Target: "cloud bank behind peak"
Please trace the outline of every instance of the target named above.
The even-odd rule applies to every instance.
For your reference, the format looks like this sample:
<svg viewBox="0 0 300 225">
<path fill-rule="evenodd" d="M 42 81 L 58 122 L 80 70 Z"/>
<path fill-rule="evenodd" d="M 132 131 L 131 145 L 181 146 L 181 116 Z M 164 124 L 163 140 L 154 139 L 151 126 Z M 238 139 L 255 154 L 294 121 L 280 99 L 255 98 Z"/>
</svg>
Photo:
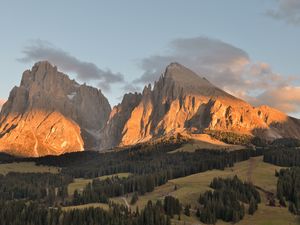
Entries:
<svg viewBox="0 0 300 225">
<path fill-rule="evenodd" d="M 300 113 L 300 99 L 293 96 L 299 92 L 299 87 L 292 85 L 296 79 L 295 77 L 290 77 L 274 72 L 271 66 L 264 62 L 256 62 L 251 59 L 247 52 L 242 49 L 219 40 L 206 37 L 196 37 L 194 38 L 186 38 L 176 39 L 170 42 L 168 52 L 150 56 L 142 59 L 138 65 L 143 72 L 141 76 L 134 81 L 144 85 L 158 79 L 167 64 L 171 62 L 178 62 L 186 66 L 194 71 L 202 77 L 206 77 L 210 81 L 226 91 L 255 105 L 259 105 L 264 104 L 269 105 L 287 113 Z M 282 91 L 285 93 L 283 97 L 278 97 Z"/>
<path fill-rule="evenodd" d="M 29 45 L 25 46 L 22 52 L 24 56 L 17 61 L 28 63 L 29 62 L 34 62 L 42 60 L 47 60 L 56 65 L 65 72 L 74 73 L 76 74 L 78 79 L 85 82 L 91 81 L 95 81 L 102 90 L 109 91 L 112 84 L 124 82 L 124 78 L 123 74 L 119 73 L 115 73 L 108 69 L 105 70 L 100 68 L 95 64 L 91 62 L 82 61 L 77 58 L 69 53 L 55 46 L 49 42 L 42 40 L 33 40 Z"/>
</svg>

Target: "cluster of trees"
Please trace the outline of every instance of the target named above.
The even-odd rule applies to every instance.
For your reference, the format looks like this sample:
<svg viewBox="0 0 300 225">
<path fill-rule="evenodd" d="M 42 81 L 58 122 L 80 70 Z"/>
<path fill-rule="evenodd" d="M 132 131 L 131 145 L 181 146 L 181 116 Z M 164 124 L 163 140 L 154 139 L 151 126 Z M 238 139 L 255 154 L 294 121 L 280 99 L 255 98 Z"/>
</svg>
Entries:
<svg viewBox="0 0 300 225">
<path fill-rule="evenodd" d="M 164 207 L 160 201 L 157 201 L 154 205 L 150 200 L 144 209 L 139 212 L 139 210 L 132 212 L 125 207 L 124 206 L 112 204 L 108 210 L 97 208 L 76 209 L 64 211 L 60 208 L 49 208 L 44 205 L 39 204 L 35 202 L 26 203 L 25 201 L 8 201 L 6 202 L 0 201 L 0 210 L 1 224 L 20 225 L 94 225 L 167 225 L 171 225 L 170 217 L 165 214 Z"/>
<path fill-rule="evenodd" d="M 250 135 L 243 134 L 239 134 L 232 132 L 227 132 L 215 130 L 206 131 L 207 135 L 208 134 L 214 138 L 229 144 L 233 144 L 244 145 L 254 144 L 260 146 L 263 144 L 264 146 L 264 142 L 260 139 L 256 137 L 256 138 Z"/>
<path fill-rule="evenodd" d="M 95 202 L 99 202 L 106 203 L 108 202 L 109 198 L 123 195 L 129 193 L 134 193 L 138 194 L 143 195 L 147 192 L 152 192 L 156 186 L 159 186 L 166 183 L 168 180 L 168 175 L 165 171 L 153 174 L 137 175 L 132 175 L 127 178 L 120 178 L 116 176 L 103 180 L 97 179 L 93 179 L 92 183 L 88 184 L 80 194 L 77 190 L 74 193 L 72 204 L 77 205 Z"/>
<path fill-rule="evenodd" d="M 277 187 L 277 196 L 279 200 L 280 205 L 285 207 L 287 205 L 286 204 L 285 200 L 289 201 L 289 211 L 294 214 L 300 215 L 300 167 L 293 167 L 286 169 L 282 169 L 278 172 L 276 172 L 276 176 L 278 176 Z"/>
<path fill-rule="evenodd" d="M 166 196 L 164 199 L 164 210 L 166 214 L 172 218 L 175 216 L 173 215 L 180 215 L 181 211 L 182 211 L 182 207 L 178 199 L 177 199 L 172 196 Z"/>
<path fill-rule="evenodd" d="M 264 156 L 263 158 L 264 162 L 270 163 L 275 165 L 287 167 L 300 166 L 300 149 L 294 148 L 278 148 L 270 150 L 264 152 Z"/>
<path fill-rule="evenodd" d="M 34 200 L 38 200 L 51 205 L 58 201 L 62 201 L 68 196 L 67 189 L 67 185 L 72 182 L 73 179 L 69 176 L 60 174 L 40 173 L 16 173 L 12 172 L 5 175 L 0 175 L 0 200 L 5 201 L 19 199 Z"/>
<path fill-rule="evenodd" d="M 291 148 L 300 147 L 300 140 L 292 138 L 281 138 L 277 139 L 276 138 L 273 142 L 272 140 L 271 146 L 282 147 Z"/>
<path fill-rule="evenodd" d="M 248 210 L 248 214 L 253 214 L 257 209 L 257 204 L 261 201 L 259 193 L 252 184 L 243 182 L 236 176 L 232 178 L 221 179 L 223 178 L 214 178 L 210 185 L 210 187 L 214 189 L 213 191 L 208 191 L 200 195 L 199 202 L 201 206 L 198 212 L 198 215 L 203 223 L 210 224 L 216 224 L 217 219 L 221 219 L 227 222 L 231 222 L 235 223 L 239 221 L 244 218 L 245 212 L 245 208 L 244 203 L 249 205 Z"/>
</svg>

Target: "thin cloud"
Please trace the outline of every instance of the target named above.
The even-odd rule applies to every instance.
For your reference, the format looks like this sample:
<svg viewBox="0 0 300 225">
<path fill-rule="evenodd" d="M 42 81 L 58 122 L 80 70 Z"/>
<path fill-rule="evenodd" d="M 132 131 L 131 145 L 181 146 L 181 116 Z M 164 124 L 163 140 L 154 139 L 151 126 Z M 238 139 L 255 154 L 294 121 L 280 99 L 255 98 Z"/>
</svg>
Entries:
<svg viewBox="0 0 300 225">
<path fill-rule="evenodd" d="M 292 113 L 296 113 L 300 112 L 300 87 L 287 86 L 277 89 L 273 89 L 267 90 L 257 97 L 257 99 L 259 102 L 259 104 L 264 104 L 264 102 L 268 102 L 269 105 L 282 111 L 286 111 Z"/>
<path fill-rule="evenodd" d="M 269 17 L 274 18 L 272 19 L 282 20 L 290 24 L 296 25 L 300 25 L 300 1 L 298 0 L 276 0 L 276 8 L 268 10 L 266 13 Z"/>
<path fill-rule="evenodd" d="M 177 39 L 171 42 L 167 53 L 155 55 L 142 59 L 138 66 L 144 71 L 141 77 L 134 81 L 143 85 L 157 80 L 164 68 L 171 62 L 179 62 L 196 72 L 200 77 L 205 77 L 217 86 L 236 96 L 246 100 L 255 105 L 266 104 L 276 107 L 288 113 L 300 110 L 298 107 L 292 107 L 292 105 L 299 104 L 300 102 L 294 101 L 290 101 L 290 107 L 281 107 L 280 103 L 274 104 L 276 100 L 283 102 L 287 99 L 279 98 L 274 95 L 273 100 L 271 94 L 267 99 L 266 95 L 274 89 L 283 90 L 286 88 L 293 88 L 292 84 L 295 78 L 287 77 L 273 71 L 269 64 L 262 62 L 253 62 L 247 53 L 243 50 L 220 40 L 213 39 L 205 37 L 197 37 L 195 38 Z"/>
<path fill-rule="evenodd" d="M 41 40 L 36 40 L 31 42 L 31 44 L 25 47 L 21 52 L 25 55 L 17 61 L 24 62 L 33 62 L 41 60 L 47 60 L 56 65 L 65 72 L 70 72 L 76 74 L 78 79 L 82 81 L 89 81 L 93 80 L 98 82 L 100 88 L 107 91 L 110 90 L 111 85 L 115 83 L 120 83 L 124 82 L 124 76 L 120 73 L 114 73 L 108 69 L 105 70 L 101 69 L 96 65 L 94 63 L 82 61 L 77 58 L 73 56 L 69 53 L 55 46 L 49 42 Z"/>
</svg>

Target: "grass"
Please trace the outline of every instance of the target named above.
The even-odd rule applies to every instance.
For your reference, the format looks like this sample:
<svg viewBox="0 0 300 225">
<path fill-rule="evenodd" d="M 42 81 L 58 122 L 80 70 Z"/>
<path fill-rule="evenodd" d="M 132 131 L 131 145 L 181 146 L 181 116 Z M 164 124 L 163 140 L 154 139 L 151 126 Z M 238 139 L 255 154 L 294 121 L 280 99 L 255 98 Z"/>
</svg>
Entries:
<svg viewBox="0 0 300 225">
<path fill-rule="evenodd" d="M 84 189 L 87 184 L 91 183 L 93 179 L 76 178 L 73 182 L 68 185 L 68 193 L 69 195 L 73 195 L 75 190 L 78 190 L 80 192 Z M 131 174 L 129 173 L 119 173 L 117 174 L 107 175 L 96 178 L 97 179 L 103 180 L 114 176 L 118 176 L 120 178 L 125 178 L 129 176 Z"/>
<path fill-rule="evenodd" d="M 225 146 L 213 144 L 208 142 L 200 141 L 193 141 L 193 142 L 185 144 L 181 147 L 170 152 L 169 153 L 185 152 L 189 152 L 191 153 L 197 151 L 195 150 L 204 149 L 210 149 L 215 150 L 217 149 L 222 150 L 226 150 L 230 151 L 242 149 L 244 148 L 243 146 L 235 145 L 231 145 Z"/>
<path fill-rule="evenodd" d="M 38 166 L 33 162 L 19 162 L 21 163 L 16 163 L 0 164 L 0 174 L 6 175 L 6 174 L 10 172 L 27 173 L 47 173 L 45 172 L 52 173 L 59 173 L 60 171 L 60 169 L 56 167 L 42 166 Z"/>
<path fill-rule="evenodd" d="M 198 204 L 197 201 L 200 194 L 210 189 L 209 184 L 214 177 L 228 177 L 236 175 L 243 180 L 251 182 L 265 190 L 275 193 L 276 189 L 277 179 L 275 176 L 275 170 L 279 170 L 281 167 L 266 163 L 263 162 L 262 157 L 255 157 L 243 162 L 238 163 L 237 162 L 233 168 L 228 168 L 223 171 L 219 170 L 213 170 L 188 176 L 186 177 L 171 180 L 166 184 L 156 188 L 152 193 L 148 193 L 143 196 L 139 196 L 139 199 L 135 205 L 131 206 L 133 211 L 137 205 L 140 209 L 144 207 L 149 200 L 155 201 L 160 199 L 161 200 L 167 195 L 171 195 L 179 199 L 184 204 L 191 204 L 193 209 Z M 250 216 L 246 215 L 244 219 L 236 224 L 243 225 L 293 225 L 300 224 L 300 222 L 296 217 L 289 213 L 287 208 L 271 207 L 267 206 L 267 201 L 263 192 L 261 195 L 263 200 L 254 216 Z M 187 217 L 183 215 L 181 217 L 181 222 L 173 219 L 173 224 L 200 224 L 198 220 L 195 216 Z M 124 199 L 120 198 L 113 198 L 112 200 L 118 203 L 125 204 Z M 129 203 L 131 199 L 131 195 L 127 195 L 126 199 Z M 228 224 L 220 221 L 217 224 L 223 225 Z M 174 186 L 177 186 L 177 190 L 175 190 Z"/>
<path fill-rule="evenodd" d="M 93 207 L 94 208 L 99 208 L 97 207 L 104 209 L 104 210 L 108 210 L 109 208 L 108 204 L 100 203 L 89 203 L 91 204 L 87 204 L 75 206 L 71 206 L 63 207 L 62 209 L 65 211 L 67 211 L 75 209 L 81 209 Z"/>
</svg>

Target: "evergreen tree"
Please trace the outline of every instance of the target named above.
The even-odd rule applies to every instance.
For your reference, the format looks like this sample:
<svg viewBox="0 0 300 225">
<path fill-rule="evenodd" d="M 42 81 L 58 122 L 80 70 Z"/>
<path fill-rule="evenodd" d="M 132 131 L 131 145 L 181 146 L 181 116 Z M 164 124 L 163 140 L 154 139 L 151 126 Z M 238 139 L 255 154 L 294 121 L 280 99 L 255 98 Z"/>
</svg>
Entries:
<svg viewBox="0 0 300 225">
<path fill-rule="evenodd" d="M 253 215 L 255 212 L 257 208 L 257 204 L 254 198 L 252 197 L 249 204 L 248 213 L 249 215 Z"/>
<path fill-rule="evenodd" d="M 138 200 L 138 194 L 135 192 L 132 196 L 130 203 L 132 205 L 134 205 Z"/>
</svg>

